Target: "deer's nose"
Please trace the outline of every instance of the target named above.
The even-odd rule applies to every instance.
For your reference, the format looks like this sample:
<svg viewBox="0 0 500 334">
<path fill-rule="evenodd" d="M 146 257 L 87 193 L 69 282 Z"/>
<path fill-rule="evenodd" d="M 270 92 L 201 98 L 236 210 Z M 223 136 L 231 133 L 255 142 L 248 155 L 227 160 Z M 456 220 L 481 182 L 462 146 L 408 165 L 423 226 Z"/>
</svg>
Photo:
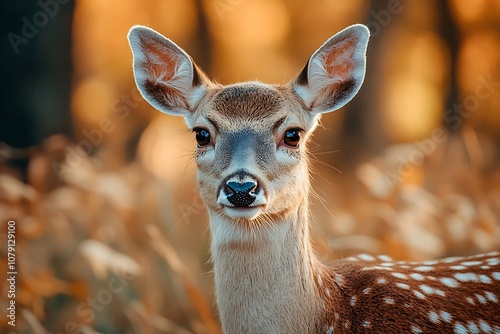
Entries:
<svg viewBox="0 0 500 334">
<path fill-rule="evenodd" d="M 256 198 L 256 194 L 254 192 L 258 185 L 256 181 L 237 182 L 233 181 L 228 181 L 225 185 L 225 191 L 228 201 L 236 207 L 248 207 L 254 202 Z"/>
</svg>

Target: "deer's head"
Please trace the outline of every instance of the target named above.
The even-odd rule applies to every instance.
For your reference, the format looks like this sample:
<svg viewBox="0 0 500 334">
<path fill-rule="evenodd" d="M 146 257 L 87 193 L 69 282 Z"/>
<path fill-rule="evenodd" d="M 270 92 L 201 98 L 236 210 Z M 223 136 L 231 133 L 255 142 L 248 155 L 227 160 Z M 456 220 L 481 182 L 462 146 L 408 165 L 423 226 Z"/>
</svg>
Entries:
<svg viewBox="0 0 500 334">
<path fill-rule="evenodd" d="M 370 31 L 364 25 L 353 25 L 340 32 L 328 40 L 313 54 L 300 74 L 287 85 L 270 85 L 257 82 L 248 82 L 225 86 L 211 82 L 194 63 L 188 54 L 171 41 L 151 29 L 140 26 L 133 27 L 128 35 L 134 58 L 133 66 L 136 83 L 143 97 L 155 108 L 165 113 L 184 117 L 188 126 L 193 132 L 197 140 L 196 159 L 198 170 L 197 177 L 201 195 L 210 212 L 236 222 L 258 222 L 260 217 L 284 217 L 306 200 L 309 185 L 306 142 L 317 124 L 320 114 L 333 111 L 343 106 L 354 97 L 363 82 L 365 71 L 365 54 Z"/>
</svg>

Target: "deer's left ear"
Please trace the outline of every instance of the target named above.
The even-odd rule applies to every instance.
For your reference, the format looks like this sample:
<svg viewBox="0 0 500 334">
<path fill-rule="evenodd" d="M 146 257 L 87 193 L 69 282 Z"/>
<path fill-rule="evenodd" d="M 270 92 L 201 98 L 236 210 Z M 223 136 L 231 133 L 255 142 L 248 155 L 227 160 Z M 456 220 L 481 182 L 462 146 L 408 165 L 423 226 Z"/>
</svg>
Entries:
<svg viewBox="0 0 500 334">
<path fill-rule="evenodd" d="M 311 57 L 303 70 L 292 83 L 292 89 L 301 99 L 306 107 L 314 114 L 330 112 L 339 109 L 352 99 L 361 87 L 365 75 L 366 55 L 366 50 L 370 32 L 366 26 L 358 24 L 349 27 L 336 34 L 324 43 Z"/>
</svg>

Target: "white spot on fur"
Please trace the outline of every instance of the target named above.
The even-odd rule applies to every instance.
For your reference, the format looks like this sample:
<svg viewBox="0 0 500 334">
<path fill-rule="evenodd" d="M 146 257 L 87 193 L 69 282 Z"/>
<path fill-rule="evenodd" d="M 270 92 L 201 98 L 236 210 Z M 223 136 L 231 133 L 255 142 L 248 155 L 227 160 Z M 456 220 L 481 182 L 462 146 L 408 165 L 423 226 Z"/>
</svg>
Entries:
<svg viewBox="0 0 500 334">
<path fill-rule="evenodd" d="M 482 264 L 482 261 L 465 261 L 467 262 L 462 262 L 461 265 L 466 266 L 478 266 Z"/>
<path fill-rule="evenodd" d="M 484 265 L 479 268 L 486 270 L 492 269 L 491 268 L 491 267 L 487 265 Z"/>
<path fill-rule="evenodd" d="M 331 296 L 330 293 L 330 291 L 327 287 L 325 290 L 326 295 L 329 297 Z"/>
<path fill-rule="evenodd" d="M 459 281 L 464 282 L 478 282 L 479 278 L 478 278 L 477 274 L 473 273 L 458 273 L 453 276 Z"/>
<path fill-rule="evenodd" d="M 413 291 L 416 296 L 421 299 L 426 299 L 425 295 L 418 291 L 415 290 Z"/>
<path fill-rule="evenodd" d="M 419 267 L 415 267 L 414 270 L 419 271 L 425 272 L 434 270 L 434 268 L 430 266 L 417 266 Z"/>
<path fill-rule="evenodd" d="M 424 276 L 418 273 L 411 273 L 413 274 L 408 275 L 412 278 L 416 280 L 420 281 L 424 280 Z"/>
<path fill-rule="evenodd" d="M 396 273 L 392 273 L 392 277 L 393 276 L 400 279 L 406 279 L 408 278 L 406 274 L 399 273 L 395 272 Z"/>
<path fill-rule="evenodd" d="M 363 290 L 363 294 L 367 295 L 371 290 L 371 288 L 366 288 Z"/>
<path fill-rule="evenodd" d="M 387 283 L 387 280 L 384 278 L 379 278 L 377 281 L 378 284 L 383 284 Z"/>
<path fill-rule="evenodd" d="M 483 274 L 479 276 L 479 280 L 483 283 L 487 284 L 491 284 L 492 282 L 492 280 L 486 275 Z"/>
<path fill-rule="evenodd" d="M 495 266 L 500 264 L 500 259 L 496 258 L 491 258 L 486 260 L 487 264 L 491 266 Z"/>
<path fill-rule="evenodd" d="M 490 333 L 491 331 L 491 326 L 485 321 L 484 320 L 480 320 L 479 323 L 479 327 L 480 325 L 481 330 L 487 333 Z"/>
<path fill-rule="evenodd" d="M 492 274 L 492 278 L 496 280 L 500 281 L 500 272 L 493 272 Z"/>
<path fill-rule="evenodd" d="M 365 270 L 382 270 L 391 271 L 394 269 L 391 267 L 375 266 L 371 266 L 373 267 L 367 267 L 362 269 Z"/>
<path fill-rule="evenodd" d="M 328 329 L 327 334 L 333 334 L 334 329 L 333 326 L 330 326 Z"/>
<path fill-rule="evenodd" d="M 383 262 L 385 263 L 381 263 L 380 265 L 386 267 L 391 267 L 395 265 L 394 263 L 390 262 Z"/>
<path fill-rule="evenodd" d="M 370 321 L 364 321 L 362 325 L 363 327 L 368 328 L 372 325 L 371 324 Z"/>
<path fill-rule="evenodd" d="M 440 278 L 441 283 L 442 283 L 448 287 L 454 288 L 458 286 L 459 284 L 455 279 L 451 278 L 443 277 L 444 278 Z"/>
<path fill-rule="evenodd" d="M 394 260 L 390 257 L 385 255 L 380 255 L 379 254 L 378 259 L 384 262 L 391 262 Z"/>
<path fill-rule="evenodd" d="M 473 305 L 475 305 L 475 302 L 473 298 L 469 297 L 466 298 L 467 302 L 468 302 Z"/>
<path fill-rule="evenodd" d="M 485 297 L 479 294 L 475 294 L 476 297 L 478 301 L 482 304 L 486 304 L 487 302 Z"/>
<path fill-rule="evenodd" d="M 474 322 L 470 321 L 467 324 L 468 330 L 469 328 L 470 333 L 474 334 L 478 334 L 479 333 L 479 329 L 477 325 Z"/>
<path fill-rule="evenodd" d="M 439 315 L 434 311 L 430 311 L 429 314 L 429 318 L 431 322 L 436 323 L 436 324 L 440 322 L 439 317 Z"/>
<path fill-rule="evenodd" d="M 424 293 L 429 295 L 434 293 L 435 291 L 434 289 L 426 285 L 420 285 L 420 288 Z"/>
<path fill-rule="evenodd" d="M 386 304 L 390 304 L 390 305 L 394 304 L 394 299 L 389 297 L 385 297 L 387 298 L 384 298 L 384 300 Z"/>
<path fill-rule="evenodd" d="M 454 327 L 454 333 L 457 334 L 467 334 L 468 332 L 466 328 L 460 323 L 456 323 Z"/>
<path fill-rule="evenodd" d="M 352 296 L 351 298 L 350 305 L 353 306 L 356 304 L 357 298 L 356 296 Z"/>
<path fill-rule="evenodd" d="M 403 289 L 409 290 L 410 288 L 411 287 L 407 284 L 401 283 L 396 283 L 396 286 Z"/>
<path fill-rule="evenodd" d="M 420 328 L 416 326 L 412 326 L 411 329 L 412 327 L 412 333 L 419 334 L 419 333 L 423 333 L 421 329 Z"/>
<path fill-rule="evenodd" d="M 375 257 L 371 256 L 373 255 L 365 254 L 360 254 L 359 253 L 358 258 L 364 261 L 370 261 L 368 262 L 375 261 Z"/>
<path fill-rule="evenodd" d="M 462 265 L 454 265 L 456 266 L 451 266 L 450 269 L 455 270 L 464 270 L 468 267 L 466 267 Z"/>
<path fill-rule="evenodd" d="M 452 317 L 449 312 L 444 311 L 440 311 L 440 316 L 442 320 L 449 323 L 450 321 L 451 323 Z"/>
<path fill-rule="evenodd" d="M 420 285 L 420 289 L 426 294 L 430 295 L 435 294 L 442 296 L 445 296 L 445 294 L 442 290 L 436 289 L 433 288 L 426 285 Z"/>
<path fill-rule="evenodd" d="M 489 292 L 485 292 L 485 295 L 488 300 L 495 303 L 498 303 L 498 299 L 497 299 L 496 295 L 491 292 L 487 291 Z"/>
</svg>

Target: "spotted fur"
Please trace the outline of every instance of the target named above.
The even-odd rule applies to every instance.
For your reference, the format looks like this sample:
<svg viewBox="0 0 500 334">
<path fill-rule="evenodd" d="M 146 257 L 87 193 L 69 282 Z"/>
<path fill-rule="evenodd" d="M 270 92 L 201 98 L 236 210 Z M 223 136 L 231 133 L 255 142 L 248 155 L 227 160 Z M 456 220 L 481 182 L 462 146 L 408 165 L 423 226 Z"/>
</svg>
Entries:
<svg viewBox="0 0 500 334">
<path fill-rule="evenodd" d="M 365 254 L 348 259 L 335 262 L 331 267 L 323 267 L 317 272 L 316 285 L 325 306 L 325 311 L 322 319 L 318 324 L 317 333 L 327 333 L 329 327 L 333 328 L 332 333 L 427 333 L 431 334 L 450 333 L 500 333 L 500 280 L 498 276 L 500 256 L 499 251 L 467 257 L 460 257 L 421 262 L 398 262 Z"/>
</svg>

